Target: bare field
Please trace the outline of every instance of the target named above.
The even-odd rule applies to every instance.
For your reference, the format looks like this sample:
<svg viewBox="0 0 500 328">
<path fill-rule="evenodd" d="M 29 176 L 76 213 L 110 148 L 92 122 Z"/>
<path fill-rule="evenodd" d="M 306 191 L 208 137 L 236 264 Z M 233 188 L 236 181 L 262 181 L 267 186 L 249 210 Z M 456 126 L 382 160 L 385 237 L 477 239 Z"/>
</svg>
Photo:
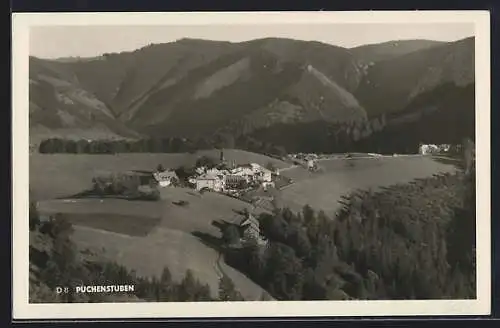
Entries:
<svg viewBox="0 0 500 328">
<path fill-rule="evenodd" d="M 437 162 L 431 158 L 416 156 L 412 157 L 385 157 L 369 159 L 354 159 L 323 161 L 319 164 L 325 173 L 311 173 L 302 168 L 297 168 L 284 172 L 283 175 L 291 177 L 297 182 L 282 190 L 282 198 L 285 205 L 297 211 L 307 204 L 318 210 L 323 210 L 329 215 L 333 215 L 338 208 L 341 197 L 357 189 L 375 188 L 400 183 L 408 182 L 415 179 L 429 177 L 435 174 L 456 171 L 455 166 Z"/>
</svg>

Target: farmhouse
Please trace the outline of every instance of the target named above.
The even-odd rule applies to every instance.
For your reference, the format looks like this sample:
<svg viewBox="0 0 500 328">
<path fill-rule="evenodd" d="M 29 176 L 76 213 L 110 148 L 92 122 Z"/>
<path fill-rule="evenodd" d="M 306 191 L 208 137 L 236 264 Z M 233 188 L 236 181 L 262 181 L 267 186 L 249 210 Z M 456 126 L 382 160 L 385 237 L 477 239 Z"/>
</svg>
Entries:
<svg viewBox="0 0 500 328">
<path fill-rule="evenodd" d="M 197 177 L 196 180 L 196 190 L 201 191 L 199 190 L 206 189 L 207 189 L 219 192 L 223 190 L 224 185 L 223 180 L 220 176 L 217 176 L 208 174 L 204 174 L 202 175 Z"/>
<path fill-rule="evenodd" d="M 156 172 L 152 174 L 154 178 L 158 183 L 160 187 L 165 187 L 170 186 L 178 182 L 180 180 L 175 172 L 176 171 L 166 171 L 162 172 Z"/>
<path fill-rule="evenodd" d="M 449 152 L 452 148 L 453 147 L 449 144 L 442 144 L 438 145 L 430 144 L 423 144 L 421 143 L 419 147 L 419 153 L 422 155 L 432 154 L 441 153 L 445 153 Z"/>
<path fill-rule="evenodd" d="M 243 177 L 249 182 L 254 179 L 254 171 L 251 165 L 250 164 L 246 164 L 235 168 L 232 170 L 231 169 L 231 174 L 237 176 L 239 176 Z"/>
<path fill-rule="evenodd" d="M 261 235 L 260 230 L 260 225 L 258 220 L 250 213 L 248 213 L 239 224 L 242 237 L 242 239 L 246 241 L 255 240 L 259 245 L 263 245 L 268 244 Z"/>
<path fill-rule="evenodd" d="M 272 180 L 272 171 L 269 170 L 255 163 L 241 165 L 231 170 L 231 174 L 245 177 L 248 182 L 252 181 L 271 182 Z"/>
<path fill-rule="evenodd" d="M 435 145 L 431 144 L 420 144 L 419 151 L 420 154 L 422 155 L 426 155 L 436 153 L 439 151 L 439 147 Z"/>
<path fill-rule="evenodd" d="M 258 180 L 262 182 L 271 182 L 272 180 L 273 175 L 272 171 L 262 167 L 261 169 L 260 167 L 260 172 L 258 172 Z"/>
</svg>

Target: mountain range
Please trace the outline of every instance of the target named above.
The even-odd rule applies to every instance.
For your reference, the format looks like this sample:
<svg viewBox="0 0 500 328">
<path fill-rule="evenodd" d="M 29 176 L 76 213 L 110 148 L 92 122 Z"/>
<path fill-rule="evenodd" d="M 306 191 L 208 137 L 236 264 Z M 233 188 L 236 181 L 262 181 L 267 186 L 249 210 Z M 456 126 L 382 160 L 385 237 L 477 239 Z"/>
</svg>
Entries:
<svg viewBox="0 0 500 328">
<path fill-rule="evenodd" d="M 319 42 L 276 38 L 268 38 L 236 43 L 185 38 L 169 43 L 149 45 L 131 52 L 109 53 L 94 58 L 64 58 L 53 60 L 30 57 L 29 65 L 30 101 L 30 137 L 32 141 L 55 136 L 70 138 L 139 138 L 145 136 L 203 138 L 222 131 L 238 137 L 242 135 L 256 135 L 278 126 L 283 130 L 296 125 L 318 122 L 352 124 L 383 116 L 394 125 L 433 120 L 429 126 L 435 129 L 443 129 L 442 123 L 452 125 L 474 124 L 474 83 L 474 37 L 452 42 L 442 42 L 426 40 L 402 40 L 350 48 L 345 48 Z"/>
</svg>

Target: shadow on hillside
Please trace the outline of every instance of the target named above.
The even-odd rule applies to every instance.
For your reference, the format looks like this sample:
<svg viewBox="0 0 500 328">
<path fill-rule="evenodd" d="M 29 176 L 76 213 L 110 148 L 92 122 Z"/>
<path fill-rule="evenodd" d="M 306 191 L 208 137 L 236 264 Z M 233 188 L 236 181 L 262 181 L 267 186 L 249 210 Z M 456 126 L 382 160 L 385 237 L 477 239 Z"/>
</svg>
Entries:
<svg viewBox="0 0 500 328">
<path fill-rule="evenodd" d="M 195 231 L 191 234 L 200 240 L 204 245 L 205 245 L 215 250 L 220 253 L 224 252 L 223 251 L 223 242 L 221 238 L 214 237 L 213 235 L 206 233 L 198 231 Z"/>
<path fill-rule="evenodd" d="M 220 238 L 214 236 L 210 234 L 198 231 L 193 231 L 192 235 L 198 238 L 202 243 L 211 248 L 217 251 L 222 253 L 224 250 L 224 241 Z M 234 224 L 230 222 L 223 220 L 213 220 L 211 224 L 215 227 L 219 229 L 222 235 L 223 231 L 229 226 Z"/>
<path fill-rule="evenodd" d="M 74 199 L 93 198 L 97 198 L 97 194 L 96 196 L 91 189 L 89 189 L 73 194 L 59 197 L 56 199 Z"/>
<path fill-rule="evenodd" d="M 57 197 L 56 200 L 75 199 L 116 199 L 132 201 L 158 201 L 161 199 L 150 196 L 147 194 L 135 194 L 129 195 L 107 194 L 98 194 L 92 189 L 88 189 L 75 194 Z"/>
</svg>

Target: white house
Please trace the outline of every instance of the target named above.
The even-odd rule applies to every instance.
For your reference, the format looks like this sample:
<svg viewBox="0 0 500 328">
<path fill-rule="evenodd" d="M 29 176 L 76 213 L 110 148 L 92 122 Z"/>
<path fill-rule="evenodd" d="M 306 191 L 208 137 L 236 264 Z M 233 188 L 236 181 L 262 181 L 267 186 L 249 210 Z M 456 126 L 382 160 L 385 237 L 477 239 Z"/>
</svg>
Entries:
<svg viewBox="0 0 500 328">
<path fill-rule="evenodd" d="M 232 170 L 231 169 L 231 173 L 235 175 L 248 176 L 253 176 L 255 172 L 251 165 L 245 165 L 244 166 L 240 166 L 235 168 Z"/>
<path fill-rule="evenodd" d="M 201 190 L 207 188 L 211 190 L 219 192 L 223 190 L 224 187 L 224 183 L 222 179 L 218 176 L 206 174 L 204 174 L 196 178 L 196 190 L 200 191 Z"/>
<path fill-rule="evenodd" d="M 157 172 L 153 173 L 153 176 L 158 183 L 160 187 L 165 187 L 170 186 L 174 183 L 178 181 L 179 181 L 177 174 L 173 171 L 165 171 L 163 172 Z"/>
<path fill-rule="evenodd" d="M 269 170 L 265 168 L 261 168 L 261 170 L 259 174 L 258 175 L 258 179 L 262 182 L 271 182 L 272 180 L 272 171 Z"/>
<path fill-rule="evenodd" d="M 436 153 L 439 151 L 439 147 L 433 144 L 421 144 L 419 148 L 419 153 L 422 155 L 426 155 Z"/>
<path fill-rule="evenodd" d="M 240 166 L 232 170 L 231 171 L 231 175 L 244 177 L 248 183 L 249 182 L 251 181 L 255 178 L 255 174 L 254 171 L 250 165 L 246 165 L 244 166 Z"/>
<path fill-rule="evenodd" d="M 252 170 L 252 177 L 257 180 L 263 182 L 271 182 L 272 180 L 272 171 L 265 168 L 260 165 L 255 163 L 252 163 L 248 165 L 250 166 Z"/>
</svg>

